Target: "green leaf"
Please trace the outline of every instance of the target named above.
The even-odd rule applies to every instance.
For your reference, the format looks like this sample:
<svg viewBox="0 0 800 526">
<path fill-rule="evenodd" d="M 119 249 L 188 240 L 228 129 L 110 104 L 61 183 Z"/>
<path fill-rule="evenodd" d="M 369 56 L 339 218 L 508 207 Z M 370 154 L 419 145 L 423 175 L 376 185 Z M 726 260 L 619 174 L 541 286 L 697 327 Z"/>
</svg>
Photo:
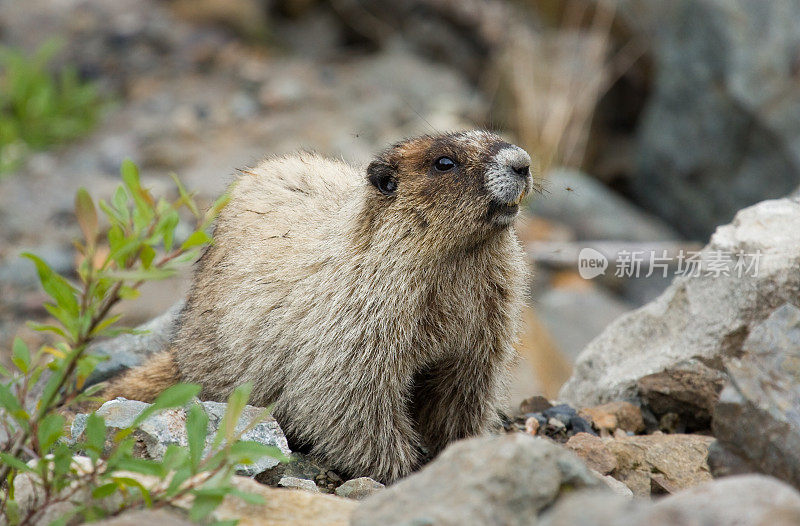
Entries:
<svg viewBox="0 0 800 526">
<path fill-rule="evenodd" d="M 63 442 L 60 442 L 55 445 L 53 456 L 54 459 L 53 466 L 54 473 L 56 477 L 66 477 L 71 471 L 73 455 L 68 445 Z M 63 485 L 67 485 L 70 481 L 65 480 Z"/>
<path fill-rule="evenodd" d="M 101 334 L 103 331 L 118 321 L 122 318 L 123 314 L 116 314 L 105 319 L 96 326 L 92 331 L 91 335 L 94 336 Z M 130 296 L 124 297 L 122 293 L 123 289 L 129 289 L 131 288 L 124 286 L 120 288 L 120 297 L 124 299 L 130 298 Z M 137 294 L 134 298 L 138 296 L 138 290 L 134 289 L 131 289 L 137 292 Z"/>
<path fill-rule="evenodd" d="M 117 483 L 113 482 L 109 482 L 93 489 L 92 494 L 93 499 L 102 499 L 107 497 L 113 494 L 117 491 L 119 487 Z"/>
<path fill-rule="evenodd" d="M 185 188 L 176 174 L 172 173 L 170 175 L 177 187 L 181 198 L 179 202 L 181 202 L 187 206 L 195 217 L 199 218 L 200 215 L 196 205 L 192 196 L 187 192 Z"/>
<path fill-rule="evenodd" d="M 91 197 L 86 189 L 81 187 L 76 194 L 75 203 L 75 209 L 77 220 L 88 245 L 94 245 L 98 234 L 98 221 L 97 212 Z"/>
<path fill-rule="evenodd" d="M 79 308 L 75 289 L 61 276 L 54 272 L 50 266 L 45 261 L 33 254 L 25 252 L 21 256 L 33 261 L 36 266 L 40 281 L 46 293 L 54 299 L 57 305 L 73 316 L 78 316 Z"/>
<path fill-rule="evenodd" d="M 260 495 L 248 492 L 242 491 L 234 487 L 229 493 L 229 495 L 235 496 L 246 502 L 250 504 L 256 505 L 260 505 L 264 503 L 264 497 Z"/>
<path fill-rule="evenodd" d="M 174 471 L 177 467 L 185 464 L 189 458 L 188 453 L 186 448 L 177 446 L 176 444 L 169 444 L 163 456 L 162 464 L 167 471 Z"/>
<path fill-rule="evenodd" d="M 205 231 L 199 230 L 191 234 L 184 242 L 181 246 L 181 250 L 185 250 L 193 247 L 200 246 L 210 243 L 212 239 Z"/>
<path fill-rule="evenodd" d="M 112 203 L 119 217 L 123 223 L 128 223 L 130 216 L 128 205 L 128 197 L 123 186 L 119 186 L 116 191 L 112 199 Z"/>
<path fill-rule="evenodd" d="M 4 384 L 0 384 L 0 405 L 11 414 L 14 414 L 23 411 L 21 404 L 11 391 L 8 386 Z"/>
<path fill-rule="evenodd" d="M 134 428 L 153 414 L 158 411 L 177 407 L 181 407 L 185 405 L 200 392 L 201 386 L 196 384 L 180 383 L 168 388 L 160 394 L 152 404 L 140 413 L 129 428 Z"/>
<path fill-rule="evenodd" d="M 20 472 L 34 472 L 34 470 L 26 464 L 20 460 L 14 457 L 9 454 L 0 452 L 0 460 L 12 467 L 14 469 Z"/>
<path fill-rule="evenodd" d="M 110 278 L 120 281 L 120 280 L 137 281 L 149 280 L 149 281 L 166 279 L 175 275 L 177 269 L 171 268 L 165 268 L 153 267 L 149 269 L 110 271 L 104 274 Z"/>
<path fill-rule="evenodd" d="M 166 496 L 170 497 L 178 493 L 182 488 L 183 483 L 191 477 L 193 473 L 191 469 L 188 467 L 182 467 L 176 470 L 173 474 L 169 485 L 165 491 Z"/>
<path fill-rule="evenodd" d="M 221 503 L 224 497 L 220 495 L 200 493 L 198 489 L 192 492 L 195 496 L 189 514 L 190 520 L 197 522 L 209 516 Z"/>
<path fill-rule="evenodd" d="M 161 464 L 155 461 L 146 459 L 130 457 L 131 458 L 126 458 L 120 459 L 116 466 L 118 470 L 123 470 L 141 474 L 154 476 L 160 478 L 166 477 L 166 473 Z"/>
<path fill-rule="evenodd" d="M 235 463 L 251 464 L 264 457 L 270 457 L 283 462 L 287 462 L 290 460 L 277 446 L 266 445 L 252 441 L 238 441 L 231 446 L 230 451 L 231 456 L 235 458 Z"/>
<path fill-rule="evenodd" d="M 95 413 L 92 413 L 87 417 L 85 431 L 85 445 L 88 452 L 93 452 L 98 455 L 102 454 L 106 438 L 106 426 L 103 418 Z"/>
<path fill-rule="evenodd" d="M 56 326 L 44 324 L 28 321 L 26 324 L 27 326 L 36 331 L 43 332 L 52 332 L 61 336 L 67 339 L 67 334 L 60 328 Z"/>
<path fill-rule="evenodd" d="M 187 417 L 186 428 L 189 450 L 190 465 L 195 473 L 202 457 L 206 439 L 209 419 L 203 408 L 200 404 L 194 404 L 189 411 Z"/>
<path fill-rule="evenodd" d="M 134 162 L 129 159 L 125 159 L 122 163 L 120 169 L 122 178 L 125 185 L 132 194 L 137 193 L 141 188 L 138 168 Z"/>
<path fill-rule="evenodd" d="M 155 257 L 156 253 L 152 247 L 148 245 L 143 245 L 139 255 L 141 261 L 144 269 L 149 269 Z"/>
<path fill-rule="evenodd" d="M 15 337 L 13 341 L 12 350 L 12 361 L 17 368 L 24 374 L 28 373 L 30 369 L 31 360 L 29 348 L 19 337 Z"/>
<path fill-rule="evenodd" d="M 111 479 L 122 487 L 128 487 L 137 488 L 140 492 L 145 503 L 147 507 L 152 507 L 152 499 L 149 490 L 138 481 L 132 478 L 128 477 L 123 477 L 115 476 Z"/>
<path fill-rule="evenodd" d="M 236 427 L 249 398 L 250 393 L 252 389 L 252 383 L 248 382 L 235 388 L 229 397 L 227 403 L 227 408 L 216 436 L 214 440 L 214 447 L 218 446 L 224 438 L 228 443 L 233 443 Z"/>
<path fill-rule="evenodd" d="M 39 443 L 39 450 L 42 456 L 46 455 L 49 451 L 50 447 L 62 436 L 65 423 L 64 417 L 57 413 L 51 413 L 41 420 L 38 426 L 38 430 L 37 435 Z"/>
</svg>

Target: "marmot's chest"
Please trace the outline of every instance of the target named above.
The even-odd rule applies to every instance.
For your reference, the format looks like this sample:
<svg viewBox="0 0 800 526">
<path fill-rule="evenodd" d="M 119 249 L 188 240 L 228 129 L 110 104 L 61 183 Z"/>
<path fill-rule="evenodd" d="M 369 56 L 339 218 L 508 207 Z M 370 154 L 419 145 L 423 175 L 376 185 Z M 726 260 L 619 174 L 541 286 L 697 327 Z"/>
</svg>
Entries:
<svg viewBox="0 0 800 526">
<path fill-rule="evenodd" d="M 495 331 L 504 325 L 505 309 L 503 296 L 499 291 L 502 287 L 494 283 L 462 283 L 454 280 L 448 287 L 431 287 L 423 297 L 423 301 L 417 306 L 414 340 L 416 345 L 434 355 L 465 351 L 471 352 L 476 348 L 492 347 L 496 336 Z"/>
</svg>

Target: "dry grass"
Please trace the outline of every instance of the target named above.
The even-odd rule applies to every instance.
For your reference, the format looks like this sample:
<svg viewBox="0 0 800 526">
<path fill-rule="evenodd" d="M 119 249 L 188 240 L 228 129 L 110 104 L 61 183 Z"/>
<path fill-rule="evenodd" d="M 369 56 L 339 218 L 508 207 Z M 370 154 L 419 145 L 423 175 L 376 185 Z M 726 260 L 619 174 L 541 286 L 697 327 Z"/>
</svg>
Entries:
<svg viewBox="0 0 800 526">
<path fill-rule="evenodd" d="M 515 130 L 520 142 L 534 152 L 539 160 L 541 173 L 546 174 L 551 166 L 580 167 L 583 162 L 594 112 L 598 102 L 611 86 L 644 52 L 645 46 L 642 41 L 632 39 L 616 49 L 612 37 L 612 29 L 617 12 L 614 2 L 597 2 L 591 10 L 586 0 L 568 0 L 560 12 L 558 26 L 535 33 L 522 25 L 517 26 L 499 63 L 506 76 L 504 81 L 511 100 L 511 126 Z"/>
</svg>

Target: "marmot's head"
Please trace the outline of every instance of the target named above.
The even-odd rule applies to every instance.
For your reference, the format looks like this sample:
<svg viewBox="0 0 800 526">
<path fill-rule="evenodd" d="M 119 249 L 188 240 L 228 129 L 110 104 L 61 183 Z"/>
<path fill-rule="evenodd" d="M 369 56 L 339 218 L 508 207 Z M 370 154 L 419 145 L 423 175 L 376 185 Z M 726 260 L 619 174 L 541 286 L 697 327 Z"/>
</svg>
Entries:
<svg viewBox="0 0 800 526">
<path fill-rule="evenodd" d="M 396 144 L 386 150 L 370 163 L 367 169 L 367 177 L 371 185 L 368 207 L 373 214 L 372 220 L 395 223 L 408 231 L 467 244 L 507 228 L 518 214 L 520 201 L 532 189 L 531 158 L 525 151 L 492 133 L 484 131 L 463 132 L 413 138 Z"/>
</svg>

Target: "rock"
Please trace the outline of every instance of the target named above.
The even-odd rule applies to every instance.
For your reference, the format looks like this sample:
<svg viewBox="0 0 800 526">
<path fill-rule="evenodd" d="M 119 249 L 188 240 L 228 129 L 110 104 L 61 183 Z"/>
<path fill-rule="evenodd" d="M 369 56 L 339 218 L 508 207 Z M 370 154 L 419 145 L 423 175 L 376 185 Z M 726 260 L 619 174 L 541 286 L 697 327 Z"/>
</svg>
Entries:
<svg viewBox="0 0 800 526">
<path fill-rule="evenodd" d="M 620 401 L 606 403 L 602 405 L 583 409 L 580 412 L 581 416 L 592 422 L 597 429 L 603 431 L 612 432 L 618 428 L 635 433 L 643 431 L 645 427 L 641 411 L 638 407 L 628 402 Z"/>
<path fill-rule="evenodd" d="M 252 504 L 235 497 L 226 497 L 221 505 L 212 514 L 214 520 L 221 521 L 238 520 L 239 526 L 283 526 L 313 524 L 322 524 L 334 526 L 346 526 L 358 505 L 355 501 L 336 496 L 295 489 L 276 489 L 258 483 L 248 478 L 236 476 L 233 480 L 235 487 L 241 491 L 261 496 L 264 502 L 258 504 Z"/>
<path fill-rule="evenodd" d="M 368 477 L 361 477 L 349 480 L 345 482 L 334 491 L 339 496 L 357 500 L 361 500 L 380 491 L 386 487 L 383 484 Z"/>
<path fill-rule="evenodd" d="M 709 445 L 714 438 L 700 435 L 660 434 L 662 435 L 630 436 L 611 439 L 604 442 L 604 448 L 616 458 L 617 468 L 610 474 L 627 485 L 636 496 L 650 496 L 654 477 L 660 493 L 666 491 L 671 492 L 698 485 L 712 479 L 706 460 Z"/>
<path fill-rule="evenodd" d="M 679 239 L 680 235 L 676 231 L 661 220 L 649 215 L 595 179 L 579 171 L 560 168 L 549 171 L 546 186 L 548 190 L 546 198 L 536 199 L 531 204 L 531 212 L 535 215 L 559 222 L 570 227 L 580 240 L 640 241 L 644 242 L 672 240 Z"/>
<path fill-rule="evenodd" d="M 193 523 L 182 516 L 174 512 L 161 509 L 159 510 L 134 510 L 125 512 L 118 516 L 91 523 L 97 526 L 141 526 L 145 524 L 164 526 L 192 526 Z"/>
<path fill-rule="evenodd" d="M 572 451 L 585 461 L 588 467 L 598 472 L 602 475 L 606 475 L 617 469 L 617 458 L 605 446 L 603 439 L 587 433 L 578 433 L 569 439 L 565 445 L 565 447 Z"/>
<path fill-rule="evenodd" d="M 540 517 L 540 526 L 573 526 L 587 524 L 602 524 L 606 526 L 654 526 L 697 525 L 731 526 L 758 525 L 790 526 L 800 523 L 800 494 L 789 486 L 769 477 L 749 475 L 711 481 L 653 502 L 585 490 L 575 492 L 561 499 L 548 511 Z"/>
<path fill-rule="evenodd" d="M 550 419 L 554 419 L 560 422 L 565 426 L 568 424 L 573 417 L 577 416 L 577 411 L 568 405 L 564 404 L 561 404 L 544 410 L 541 414 L 549 421 Z"/>
<path fill-rule="evenodd" d="M 141 423 L 134 434 L 144 447 L 143 453 L 147 458 L 162 459 L 169 444 L 187 446 L 187 439 L 185 427 L 186 409 L 182 408 L 164 411 L 151 416 Z M 284 455 L 289 456 L 291 452 L 281 428 L 272 416 L 265 414 L 266 409 L 250 406 L 246 406 L 236 427 L 238 432 L 257 419 L 258 423 L 242 435 L 242 439 L 278 447 Z M 138 415 L 150 405 L 142 402 L 118 398 L 102 405 L 95 413 L 104 418 L 109 433 L 130 426 Z M 208 402 L 198 402 L 209 417 L 209 425 L 205 449 L 209 449 L 226 409 L 226 403 Z M 276 458 L 264 457 L 257 462 L 247 466 L 240 466 L 237 472 L 249 476 L 257 475 L 279 466 L 280 462 Z M 85 429 L 87 415 L 81 414 L 76 416 L 72 424 L 72 439 L 76 440 L 81 436 Z"/>
<path fill-rule="evenodd" d="M 800 28 L 794 21 L 800 17 L 800 4 L 793 0 L 778 0 L 767 2 L 739 2 L 684 0 L 676 3 L 653 0 L 625 0 L 620 11 L 625 14 L 632 28 L 651 45 L 655 73 L 654 84 L 639 123 L 635 147 L 638 157 L 631 190 L 641 204 L 664 219 L 687 236 L 702 239 L 718 225 L 729 221 L 736 211 L 760 200 L 784 196 L 796 188 L 800 179 L 800 93 L 793 89 L 797 81 L 796 65 Z"/>
<path fill-rule="evenodd" d="M 678 364 L 668 370 L 644 376 L 638 380 L 637 387 L 641 400 L 658 419 L 669 413 L 676 414 L 687 431 L 708 429 L 711 422 L 711 415 L 727 378 L 723 372 L 708 367 L 698 360 L 689 360 Z"/>
<path fill-rule="evenodd" d="M 633 498 L 634 495 L 631 489 L 622 482 L 621 482 L 610 475 L 604 475 L 597 473 L 600 478 L 609 488 L 616 495 L 630 499 Z"/>
<path fill-rule="evenodd" d="M 278 486 L 288 488 L 300 489 L 317 493 L 319 493 L 319 490 L 315 482 L 310 480 L 294 477 L 282 476 L 278 482 Z"/>
<path fill-rule="evenodd" d="M 632 310 L 634 306 L 623 302 L 599 286 L 577 288 L 561 286 L 547 289 L 537 296 L 536 311 L 552 334 L 559 347 L 568 358 L 573 363 L 582 350 L 612 322 L 619 317 Z"/>
<path fill-rule="evenodd" d="M 678 524 L 712 524 L 720 526 L 731 525 L 763 524 L 788 526 L 800 523 L 800 494 L 792 488 L 772 478 L 755 475 L 748 475 L 715 480 L 657 501 L 643 518 L 641 524 L 647 524 L 651 526 L 664 526 Z"/>
<path fill-rule="evenodd" d="M 523 400 L 520 404 L 519 411 L 522 414 L 543 412 L 543 411 L 552 407 L 552 405 L 544 396 L 533 396 Z"/>
<path fill-rule="evenodd" d="M 553 502 L 565 488 L 604 488 L 603 483 L 596 478 L 580 460 L 571 453 L 544 439 L 531 437 L 522 433 L 476 438 L 456 442 L 420 471 L 386 489 L 364 500 L 353 516 L 353 526 L 378 524 L 391 525 L 431 524 L 444 525 L 489 524 L 528 525 L 539 511 Z"/>
<path fill-rule="evenodd" d="M 302 490 L 272 488 L 258 483 L 248 477 L 232 476 L 231 483 L 239 493 L 246 493 L 260 497 L 262 502 L 256 504 L 233 495 L 226 496 L 220 505 L 208 516 L 209 522 L 237 520 L 241 526 L 285 526 L 306 524 L 347 525 L 350 517 L 357 504 L 349 499 Z M 38 518 L 37 524 L 47 524 L 69 513 L 76 504 L 82 504 L 90 500 L 96 505 L 111 510 L 118 509 L 122 501 L 114 495 L 103 500 L 93 500 L 87 488 L 79 488 L 75 493 L 68 489 L 69 495 L 65 501 L 48 508 L 46 514 Z M 33 507 L 41 504 L 43 495 L 38 484 L 32 484 L 33 474 L 25 473 L 17 477 L 15 484 L 16 498 L 23 516 Z M 101 524 L 122 525 L 132 524 L 137 516 L 140 520 L 148 520 L 153 524 L 179 525 L 186 524 L 179 516 L 161 511 L 131 512 Z M 157 477 L 124 471 L 124 476 L 134 479 L 148 489 L 163 485 L 163 480 Z M 79 473 L 87 472 L 91 464 L 87 457 L 73 457 L 73 466 Z M 188 511 L 193 504 L 193 497 L 189 495 L 185 498 L 177 499 L 172 502 L 177 509 Z M 78 524 L 77 520 L 68 524 Z"/>
<path fill-rule="evenodd" d="M 722 371 L 725 360 L 742 354 L 741 346 L 749 331 L 780 305 L 800 296 L 800 246 L 797 242 L 800 225 L 800 200 L 781 199 L 763 202 L 739 212 L 731 224 L 720 227 L 700 254 L 703 264 L 700 276 L 681 276 L 656 300 L 618 319 L 588 345 L 578 359 L 572 376 L 560 391 L 559 399 L 582 408 L 614 400 L 640 401 L 638 380 L 650 374 L 685 368 L 687 363 L 702 363 L 714 371 Z M 743 258 L 745 265 L 753 264 L 749 271 L 744 267 L 741 278 L 735 266 L 727 274 L 714 275 L 714 262 L 722 253 L 734 256 L 740 252 L 757 256 Z M 683 399 L 700 398 L 707 392 L 707 385 L 686 382 L 691 389 Z"/>
<path fill-rule="evenodd" d="M 334 473 L 325 466 L 319 463 L 316 458 L 298 452 L 294 452 L 289 461 L 256 476 L 255 479 L 259 482 L 273 486 L 277 485 L 282 477 L 292 477 L 309 480 L 323 482 L 329 480 L 329 474 Z"/>
<path fill-rule="evenodd" d="M 544 513 L 536 524 L 540 526 L 568 526 L 591 525 L 616 526 L 641 526 L 634 520 L 642 511 L 648 509 L 644 501 L 620 495 L 611 495 L 607 492 L 602 492 L 586 490 L 571 493 L 558 501 L 553 508 Z"/>
<path fill-rule="evenodd" d="M 174 331 L 177 327 L 178 317 L 183 308 L 184 300 L 176 303 L 161 315 L 136 328 L 137 331 L 148 331 L 141 334 L 124 334 L 106 341 L 102 341 L 92 345 L 89 351 L 101 356 L 107 356 L 108 360 L 100 362 L 87 382 L 87 386 L 107 380 L 119 374 L 125 370 L 140 365 L 151 355 L 166 349 Z"/>
<path fill-rule="evenodd" d="M 745 356 L 729 364 L 730 383 L 723 391 L 714 413 L 713 429 L 720 446 L 713 449 L 711 462 L 717 473 L 726 468 L 734 472 L 749 468 L 780 478 L 800 488 L 800 309 L 792 304 L 786 304 L 777 309 L 764 321 L 753 329 L 744 344 Z"/>
<path fill-rule="evenodd" d="M 538 432 L 541 426 L 538 419 L 535 417 L 528 417 L 525 422 L 525 430 L 529 435 L 535 436 Z"/>
</svg>

